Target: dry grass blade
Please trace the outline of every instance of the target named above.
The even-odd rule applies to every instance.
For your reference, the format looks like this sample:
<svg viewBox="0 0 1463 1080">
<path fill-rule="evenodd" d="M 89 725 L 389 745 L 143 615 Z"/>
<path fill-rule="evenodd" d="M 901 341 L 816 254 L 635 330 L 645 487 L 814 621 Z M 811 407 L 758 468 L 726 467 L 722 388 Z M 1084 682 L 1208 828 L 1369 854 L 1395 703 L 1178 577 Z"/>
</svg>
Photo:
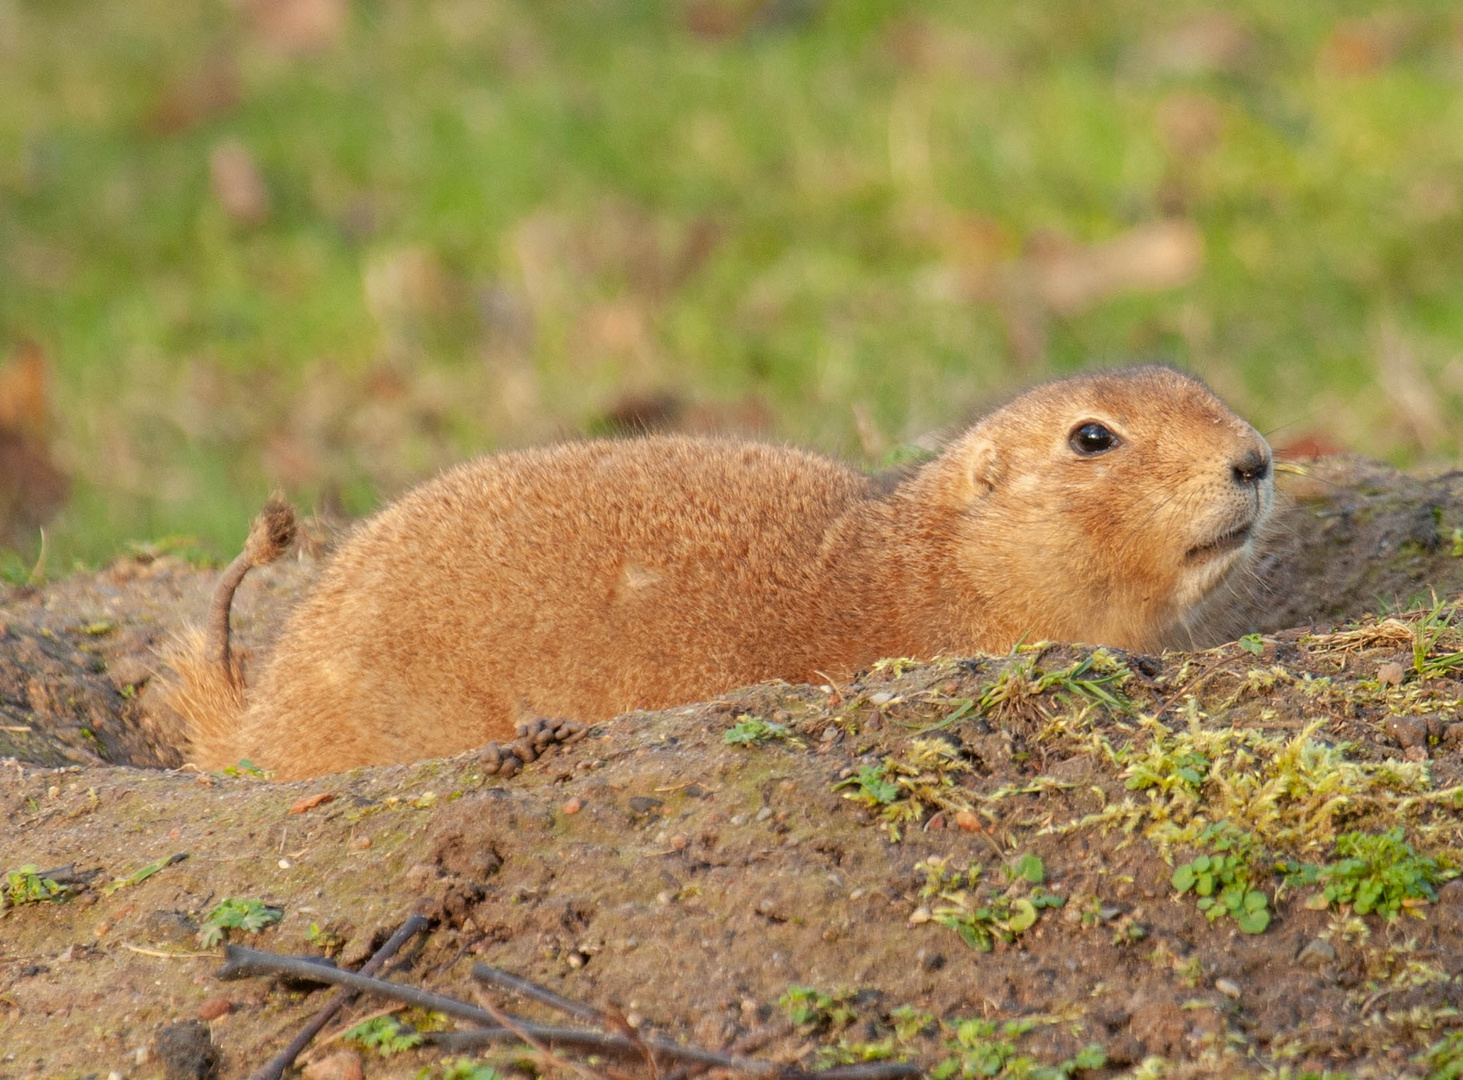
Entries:
<svg viewBox="0 0 1463 1080">
<path fill-rule="evenodd" d="M 1345 651 L 1388 646 L 1409 647 L 1413 645 L 1415 637 L 1412 627 L 1396 618 L 1390 618 L 1376 624 L 1347 631 L 1305 637 L 1302 641 L 1308 648 L 1334 651 L 1338 650 Z"/>
</svg>

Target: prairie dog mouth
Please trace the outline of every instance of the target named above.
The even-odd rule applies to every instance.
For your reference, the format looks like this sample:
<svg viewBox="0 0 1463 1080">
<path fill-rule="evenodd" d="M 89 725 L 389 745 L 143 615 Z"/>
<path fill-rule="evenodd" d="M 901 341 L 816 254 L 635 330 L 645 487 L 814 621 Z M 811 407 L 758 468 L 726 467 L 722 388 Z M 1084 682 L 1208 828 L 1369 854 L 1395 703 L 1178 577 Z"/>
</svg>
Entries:
<svg viewBox="0 0 1463 1080">
<path fill-rule="evenodd" d="M 1203 544 L 1192 547 L 1184 554 L 1187 561 L 1200 561 L 1236 550 L 1243 547 L 1253 533 L 1254 523 L 1251 522 L 1227 532 Z"/>
</svg>

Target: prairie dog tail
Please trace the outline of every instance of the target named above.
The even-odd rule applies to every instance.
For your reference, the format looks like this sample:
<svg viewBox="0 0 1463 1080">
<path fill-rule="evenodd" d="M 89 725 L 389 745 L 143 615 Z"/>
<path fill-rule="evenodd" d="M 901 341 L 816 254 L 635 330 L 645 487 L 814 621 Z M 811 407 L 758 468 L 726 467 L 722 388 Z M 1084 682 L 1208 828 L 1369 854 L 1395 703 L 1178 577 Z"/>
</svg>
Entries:
<svg viewBox="0 0 1463 1080">
<path fill-rule="evenodd" d="M 249 569 L 275 561 L 294 541 L 297 527 L 294 509 L 280 496 L 272 494 L 252 524 L 242 552 L 222 571 L 211 600 L 205 629 L 190 628 L 164 650 L 162 659 L 171 670 L 162 687 L 163 702 L 184 718 L 185 758 L 202 768 L 211 769 L 233 763 L 230 751 L 235 730 L 245 704 L 242 660 L 232 652 L 230 640 L 230 612 L 233 596 Z"/>
</svg>

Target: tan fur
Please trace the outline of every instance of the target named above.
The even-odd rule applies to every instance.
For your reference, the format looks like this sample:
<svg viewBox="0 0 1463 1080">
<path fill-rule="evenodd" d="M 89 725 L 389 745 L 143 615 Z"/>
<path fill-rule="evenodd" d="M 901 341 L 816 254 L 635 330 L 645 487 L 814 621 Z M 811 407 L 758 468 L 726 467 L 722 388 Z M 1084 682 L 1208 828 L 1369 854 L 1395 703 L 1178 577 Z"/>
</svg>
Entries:
<svg viewBox="0 0 1463 1080">
<path fill-rule="evenodd" d="M 540 715 L 598 721 L 630 710 L 699 700 L 749 682 L 848 675 L 882 657 L 1006 651 L 1021 639 L 1081 640 L 1138 649 L 1154 647 L 1246 558 L 1254 537 L 1216 554 L 1203 545 L 1264 518 L 1271 499 L 1268 445 L 1196 380 L 1164 367 L 1081 375 L 1032 389 L 955 440 L 945 452 L 889 491 L 843 465 L 787 447 L 672 437 L 572 444 L 478 459 L 419 487 L 363 524 L 335 556 L 315 590 L 293 615 L 241 716 L 232 701 L 195 694 L 204 712 L 193 714 L 195 762 L 212 769 L 245 757 L 285 778 L 449 754 L 511 736 L 514 720 Z M 1106 454 L 1083 458 L 1068 445 L 1072 430 L 1095 420 L 1123 439 Z M 1263 463 L 1263 474 L 1245 483 L 1233 470 L 1243 460 Z"/>
</svg>

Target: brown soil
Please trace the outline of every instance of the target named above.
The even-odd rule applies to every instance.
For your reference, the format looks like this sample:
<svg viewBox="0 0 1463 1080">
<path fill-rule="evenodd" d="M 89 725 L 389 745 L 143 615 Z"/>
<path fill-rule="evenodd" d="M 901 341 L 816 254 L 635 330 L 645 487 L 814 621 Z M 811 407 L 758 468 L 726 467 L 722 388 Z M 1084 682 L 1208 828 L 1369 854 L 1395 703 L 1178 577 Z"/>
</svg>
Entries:
<svg viewBox="0 0 1463 1080">
<path fill-rule="evenodd" d="M 472 1001 L 471 962 L 489 962 L 596 1005 L 616 1005 L 667 1035 L 718 1049 L 762 1033 L 762 1057 L 808 1064 L 870 1056 L 876 1043 L 931 1068 L 953 1058 L 973 1076 L 987 1062 L 1022 1076 L 1022 1055 L 1053 1068 L 1096 1042 L 1108 1064 L 1074 1075 L 1267 1075 L 1344 1070 L 1356 1076 L 1425 1076 L 1423 1053 L 1455 1032 L 1463 955 L 1463 885 L 1439 883 L 1435 902 L 1410 901 L 1396 921 L 1324 904 L 1318 884 L 1282 886 L 1274 861 L 1335 862 L 1337 834 L 1402 826 L 1416 851 L 1463 869 L 1458 786 L 1463 783 L 1463 671 L 1445 657 L 1463 649 L 1463 632 L 1428 630 L 1421 611 L 1390 622 L 1381 614 L 1463 592 L 1453 530 L 1463 528 L 1463 475 L 1419 479 L 1340 459 L 1289 479 L 1293 497 L 1252 594 L 1226 631 L 1265 633 L 1212 651 L 1139 658 L 1057 646 L 1000 658 L 885 664 L 848 687 L 757 686 L 712 703 L 622 718 L 502 781 L 469 756 L 282 784 L 180 771 L 168 724 L 146 717 L 152 651 L 167 633 L 202 613 L 213 575 L 168 560 L 134 561 L 0 599 L 0 774 L 0 870 L 70 868 L 63 897 L 9 907 L 0 917 L 0 1077 L 198 1075 L 216 1050 L 219 1076 L 247 1076 L 285 1043 L 326 996 L 266 980 L 218 982 L 221 950 L 197 946 L 202 918 L 225 897 L 251 897 L 284 910 L 277 926 L 232 938 L 261 949 L 319 954 L 327 945 L 353 967 L 414 909 L 439 921 L 394 977 Z M 1256 881 L 1275 917 L 1263 934 L 1243 934 L 1228 914 L 1212 921 L 1169 883 L 1175 867 L 1212 848 L 1201 827 L 1222 812 L 1257 838 Z M 308 561 L 251 575 L 235 612 L 241 640 L 262 654 L 282 613 L 314 574 Z M 442 1076 L 435 1049 L 365 1059 L 368 1077 Z M 788 1027 L 778 1000 L 794 986 L 814 987 L 847 1009 Z M 725 733 L 754 719 L 788 729 L 751 747 L 727 744 Z M 1045 891 L 1064 898 L 1023 929 L 1018 913 Z M 114 891 L 107 885 L 177 853 L 188 857 Z M 1025 854 L 1045 865 L 1040 887 L 1008 870 Z M 201 1012 L 213 1047 L 177 1050 Z M 954 927 L 962 915 L 971 940 L 993 929 L 992 952 L 970 947 Z M 550 1020 L 541 1008 L 509 1000 L 515 1011 Z M 948 880 L 980 864 L 979 883 Z M 306 795 L 334 798 L 291 814 Z"/>
</svg>

